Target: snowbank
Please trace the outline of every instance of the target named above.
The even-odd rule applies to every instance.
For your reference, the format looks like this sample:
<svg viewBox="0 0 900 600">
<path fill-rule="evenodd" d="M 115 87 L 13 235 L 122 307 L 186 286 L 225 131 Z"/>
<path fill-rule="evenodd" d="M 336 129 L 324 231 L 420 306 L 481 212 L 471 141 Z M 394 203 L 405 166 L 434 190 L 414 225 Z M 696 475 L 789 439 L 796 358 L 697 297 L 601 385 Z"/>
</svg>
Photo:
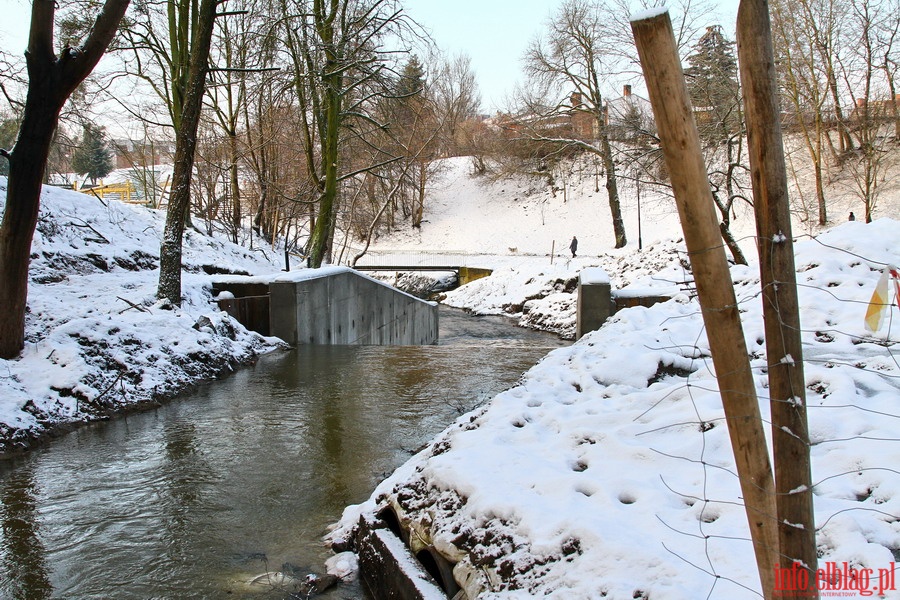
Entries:
<svg viewBox="0 0 900 600">
<path fill-rule="evenodd" d="M 170 397 L 194 383 L 219 376 L 278 346 L 278 341 L 249 332 L 211 303 L 211 275 L 218 273 L 261 273 L 278 269 L 265 255 L 189 230 L 184 241 L 184 300 L 181 309 L 166 309 L 156 303 L 155 294 L 158 277 L 158 251 L 164 217 L 162 213 L 46 186 L 42 192 L 40 216 L 32 248 L 25 348 L 18 360 L 0 360 L 0 454 L 25 447 L 47 433 L 79 423 L 108 418 L 111 414 Z M 6 200 L 6 178 L 0 178 L 0 208 Z"/>
<path fill-rule="evenodd" d="M 464 558 L 482 574 L 483 598 L 643 598 L 680 600 L 757 598 L 758 578 L 730 444 L 699 308 L 688 287 L 677 299 L 648 308 L 628 308 L 572 346 L 554 351 L 526 374 L 520 385 L 495 397 L 488 406 L 464 416 L 377 488 L 368 502 L 347 509 L 330 539 L 348 539 L 361 513 L 373 513 L 390 498 L 405 518 L 428 530 L 435 546 Z M 883 267 L 900 259 L 896 241 L 899 222 L 885 218 L 872 224 L 848 223 L 796 247 L 810 424 L 820 566 L 846 563 L 855 569 L 894 569 L 900 554 L 900 442 L 900 366 L 897 359 L 898 311 L 895 305 L 890 326 L 872 336 L 863 328 L 864 311 Z M 489 312 L 532 293 L 558 272 L 510 268 L 451 293 L 451 301 L 476 313 Z M 762 314 L 757 267 L 732 268 L 764 418 L 768 418 Z M 691 279 L 669 247 L 660 246 L 646 259 L 655 264 L 670 263 L 668 272 L 634 279 L 634 285 L 669 292 L 674 281 Z M 623 281 L 631 269 L 623 260 L 618 269 L 603 265 L 613 281 Z M 900 598 L 900 590 L 889 589 L 881 597 Z"/>
</svg>

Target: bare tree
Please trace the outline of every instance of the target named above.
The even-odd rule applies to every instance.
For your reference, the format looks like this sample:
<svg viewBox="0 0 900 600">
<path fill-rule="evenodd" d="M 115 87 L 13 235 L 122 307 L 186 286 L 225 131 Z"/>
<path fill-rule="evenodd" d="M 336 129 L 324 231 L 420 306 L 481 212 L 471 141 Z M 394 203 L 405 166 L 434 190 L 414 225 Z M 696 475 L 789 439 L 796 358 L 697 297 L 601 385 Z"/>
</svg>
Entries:
<svg viewBox="0 0 900 600">
<path fill-rule="evenodd" d="M 395 52 L 386 46 L 387 36 L 399 32 L 405 25 L 401 11 L 393 0 L 282 0 L 283 14 L 292 16 L 283 20 L 283 34 L 294 75 L 295 94 L 298 100 L 308 172 L 318 191 L 318 206 L 307 249 L 310 267 L 318 267 L 330 258 L 339 207 L 340 183 L 375 165 L 370 165 L 346 172 L 346 155 L 342 150 L 347 139 L 344 135 L 350 122 L 379 127 L 369 112 L 378 98 L 390 94 L 390 89 L 385 86 Z"/>
<path fill-rule="evenodd" d="M 827 207 L 825 193 L 825 153 L 830 141 L 828 134 L 829 114 L 837 114 L 841 107 L 832 107 L 836 93 L 833 59 L 830 54 L 838 37 L 837 23 L 832 16 L 836 8 L 833 2 L 793 2 L 778 0 L 772 3 L 773 41 L 780 73 L 782 94 L 792 110 L 785 126 L 800 132 L 814 169 L 818 224 L 827 224 Z M 842 117 L 838 122 L 842 145 L 847 146 Z M 830 58 L 826 61 L 822 60 L 823 54 Z"/>
<path fill-rule="evenodd" d="M 558 143 L 573 146 L 600 155 L 606 176 L 606 186 L 616 248 L 625 247 L 627 240 L 620 205 L 616 167 L 610 142 L 603 87 L 610 72 L 608 48 L 604 46 L 606 41 L 604 20 L 609 10 L 601 0 L 566 0 L 548 23 L 546 36 L 536 39 L 529 45 L 525 55 L 525 72 L 551 100 L 548 110 L 541 117 L 545 120 L 564 111 L 586 116 L 592 125 L 587 139 L 558 138 Z M 553 141 L 550 136 L 541 136 L 546 141 Z"/>
<path fill-rule="evenodd" d="M 849 168 L 857 195 L 863 201 L 865 221 L 871 223 L 880 190 L 880 183 L 889 157 L 888 148 L 894 136 L 888 133 L 890 120 L 896 121 L 896 95 L 886 97 L 893 83 L 890 71 L 883 66 L 890 61 L 891 51 L 898 26 L 897 3 L 884 0 L 855 0 L 850 3 L 850 28 L 856 41 L 850 57 L 843 65 L 842 72 L 845 86 L 854 102 L 850 131 L 855 143 L 854 150 L 845 154 L 842 164 Z"/>
<path fill-rule="evenodd" d="M 157 297 L 177 306 L 181 304 L 182 243 L 185 226 L 189 215 L 191 196 L 191 184 L 197 136 L 205 90 L 211 41 L 216 15 L 217 0 L 202 0 L 198 6 L 189 0 L 179 0 L 179 4 L 175 6 L 175 0 L 170 0 L 170 11 L 179 10 L 183 30 L 190 30 L 190 34 L 179 34 L 177 43 L 173 41 L 173 47 L 177 47 L 179 56 L 187 56 L 179 70 L 177 103 L 173 108 L 180 111 L 173 121 L 176 125 L 176 144 L 172 185 L 160 251 L 160 271 Z"/>
<path fill-rule="evenodd" d="M 244 105 L 248 100 L 248 86 L 255 74 L 265 70 L 278 70 L 268 63 L 273 57 L 270 51 L 259 51 L 261 40 L 265 38 L 260 21 L 267 17 L 265 7 L 262 2 L 246 2 L 247 9 L 233 11 L 229 18 L 217 20 L 217 32 L 213 47 L 214 56 L 212 62 L 217 66 L 210 71 L 210 84 L 207 91 L 210 106 L 216 122 L 227 141 L 228 154 L 223 162 L 228 168 L 228 178 L 224 187 L 230 204 L 230 213 L 225 221 L 233 242 L 238 244 L 243 212 L 239 179 L 239 170 L 242 159 L 239 126 Z"/>
<path fill-rule="evenodd" d="M 897 47 L 900 42 L 900 0 L 885 0 L 884 5 L 886 9 L 882 14 L 882 18 L 877 25 L 875 33 L 875 45 L 876 65 L 883 72 L 888 93 L 888 111 L 894 122 L 894 139 L 900 141 L 900 93 L 898 93 L 898 76 L 900 76 L 900 60 L 898 56 Z"/>
<path fill-rule="evenodd" d="M 720 26 L 710 26 L 697 42 L 687 60 L 690 66 L 684 71 L 694 110 L 694 115 L 707 159 L 713 198 L 721 216 L 720 225 L 722 236 L 737 264 L 748 264 L 746 259 L 730 228 L 732 210 L 736 201 L 747 200 L 742 188 L 740 175 L 746 170 L 743 148 L 744 137 L 740 87 L 737 78 L 737 62 L 733 49 L 733 43 L 726 38 Z"/>
<path fill-rule="evenodd" d="M 428 79 L 432 100 L 435 105 L 435 111 L 439 115 L 444 127 L 443 142 L 443 151 L 448 157 L 471 152 L 463 132 L 464 124 L 477 116 L 481 100 L 470 57 L 465 54 L 458 54 L 451 57 L 433 59 L 436 68 Z"/>
<path fill-rule="evenodd" d="M 0 317 L 0 358 L 13 359 L 24 347 L 24 328 L 30 249 L 38 216 L 41 185 L 59 115 L 68 98 L 95 67 L 112 40 L 129 4 L 129 0 L 106 0 L 84 42 L 78 47 L 65 46 L 57 56 L 54 51 L 55 0 L 33 0 L 29 40 L 26 55 L 28 90 L 17 140 L 13 149 L 0 152 L 9 162 L 9 176 L 6 205 L 0 229 L 0 303 L 5 309 Z"/>
</svg>

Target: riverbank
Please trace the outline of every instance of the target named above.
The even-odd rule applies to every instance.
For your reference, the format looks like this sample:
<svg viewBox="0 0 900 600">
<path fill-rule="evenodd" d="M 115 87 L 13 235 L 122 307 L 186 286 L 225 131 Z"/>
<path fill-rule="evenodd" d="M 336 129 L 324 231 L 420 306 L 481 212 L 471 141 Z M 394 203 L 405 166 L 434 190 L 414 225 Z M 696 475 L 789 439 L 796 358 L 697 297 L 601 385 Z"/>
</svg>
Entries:
<svg viewBox="0 0 900 600">
<path fill-rule="evenodd" d="M 460 419 L 378 487 L 367 502 L 348 508 L 328 539 L 342 550 L 350 545 L 361 517 L 370 521 L 389 506 L 409 535 L 444 556 L 469 598 L 498 599 L 550 596 L 569 598 L 647 598 L 669 600 L 758 598 L 759 582 L 729 439 L 700 312 L 685 264 L 676 256 L 661 272 L 633 279 L 632 285 L 668 293 L 681 288 L 669 303 L 621 310 L 605 326 L 569 347 L 553 351 L 523 376 L 521 383 Z M 897 305 L 888 308 L 883 326 L 874 333 L 866 330 L 864 319 L 870 298 L 887 265 L 900 263 L 896 237 L 900 222 L 884 218 L 871 224 L 846 223 L 813 239 L 799 240 L 796 249 L 820 567 L 846 564 L 858 570 L 895 576 L 900 553 L 900 442 L 895 434 L 900 420 L 900 367 Z M 758 266 L 731 268 L 764 420 L 768 421 L 766 365 Z M 536 272 L 518 266 L 448 294 L 448 300 L 477 313 L 495 312 L 531 286 L 544 286 Z M 900 588 L 882 586 L 880 598 L 900 598 Z M 611 279 L 622 278 L 632 267 L 611 273 Z"/>
<path fill-rule="evenodd" d="M 40 217 L 32 248 L 25 348 L 18 360 L 0 360 L 0 456 L 24 450 L 48 438 L 82 424 L 108 419 L 113 415 L 152 407 L 198 383 L 222 376 L 266 353 L 282 346 L 280 341 L 249 332 L 215 306 L 211 296 L 211 277 L 220 273 L 255 274 L 279 270 L 264 252 L 254 251 L 191 231 L 186 234 L 184 246 L 183 304 L 179 309 L 156 302 L 155 293 L 158 275 L 158 251 L 164 213 L 45 186 L 42 196 Z M 0 208 L 5 200 L 6 178 L 0 178 Z"/>
</svg>

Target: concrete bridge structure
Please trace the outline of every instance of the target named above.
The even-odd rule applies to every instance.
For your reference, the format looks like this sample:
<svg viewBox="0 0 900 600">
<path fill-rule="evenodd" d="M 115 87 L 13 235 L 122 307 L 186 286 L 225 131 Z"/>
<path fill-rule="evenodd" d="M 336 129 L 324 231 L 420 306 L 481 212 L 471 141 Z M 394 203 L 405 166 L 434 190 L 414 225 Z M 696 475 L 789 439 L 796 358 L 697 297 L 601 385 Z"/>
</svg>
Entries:
<svg viewBox="0 0 900 600">
<path fill-rule="evenodd" d="M 347 267 L 334 266 L 317 269 L 304 269 L 267 277 L 246 277 L 228 276 L 217 279 L 213 285 L 219 306 L 247 327 L 262 334 L 276 336 L 293 345 L 307 344 L 344 345 L 425 345 L 438 342 L 438 304 L 424 301 Z"/>
<path fill-rule="evenodd" d="M 454 265 L 401 265 L 393 264 L 391 265 L 366 265 L 353 267 L 358 271 L 381 272 L 455 272 L 458 278 L 458 285 L 461 286 L 481 278 L 491 275 L 492 271 L 491 269 Z"/>
</svg>

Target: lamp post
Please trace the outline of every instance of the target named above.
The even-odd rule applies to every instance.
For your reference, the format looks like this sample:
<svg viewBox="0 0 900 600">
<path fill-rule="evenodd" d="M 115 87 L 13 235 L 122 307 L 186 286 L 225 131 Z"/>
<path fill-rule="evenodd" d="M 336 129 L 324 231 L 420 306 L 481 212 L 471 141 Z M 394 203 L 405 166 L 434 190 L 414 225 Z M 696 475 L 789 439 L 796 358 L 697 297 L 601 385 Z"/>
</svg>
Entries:
<svg viewBox="0 0 900 600">
<path fill-rule="evenodd" d="M 641 217 L 641 206 L 640 185 L 640 181 L 639 174 L 636 170 L 634 177 L 636 186 L 637 202 L 637 212 L 638 234 L 638 250 L 641 251 L 642 249 L 642 240 Z"/>
</svg>

